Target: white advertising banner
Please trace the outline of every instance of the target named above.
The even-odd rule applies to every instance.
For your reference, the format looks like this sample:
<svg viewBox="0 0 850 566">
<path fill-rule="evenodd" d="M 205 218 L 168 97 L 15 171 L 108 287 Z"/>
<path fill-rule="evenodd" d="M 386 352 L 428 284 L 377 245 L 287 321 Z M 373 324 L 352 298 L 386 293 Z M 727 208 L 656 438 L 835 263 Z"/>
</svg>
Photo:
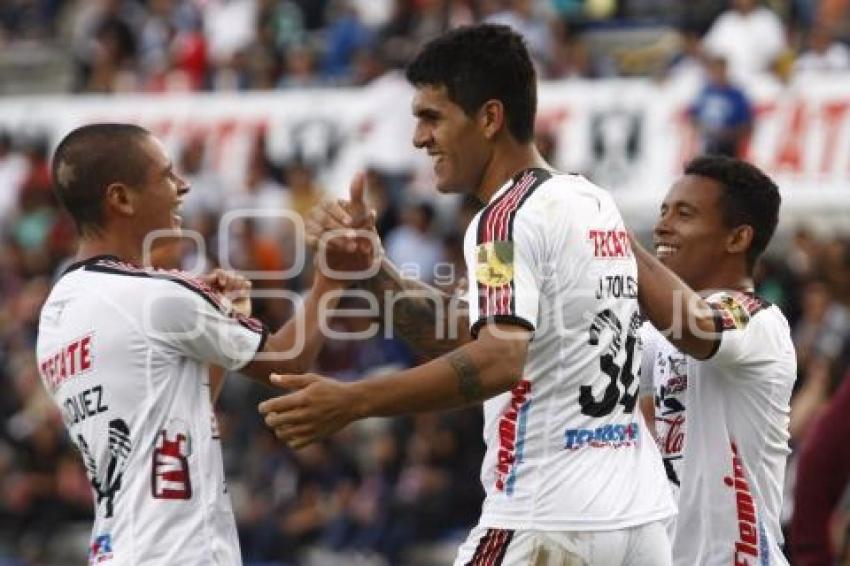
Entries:
<svg viewBox="0 0 850 566">
<path fill-rule="evenodd" d="M 362 89 L 305 90 L 261 93 L 213 93 L 207 94 L 19 97 L 0 99 L 0 127 L 19 133 L 45 133 L 53 144 L 76 125 L 99 121 L 125 121 L 141 124 L 163 140 L 176 157 L 182 144 L 193 135 L 206 138 L 208 166 L 216 169 L 231 190 L 240 190 L 249 156 L 261 139 L 270 158 L 280 164 L 299 158 L 316 167 L 323 185 L 331 193 L 344 194 L 353 171 L 370 165 L 393 172 L 414 169 L 416 191 L 430 192 L 430 166 L 426 157 L 412 147 L 413 120 L 410 114 L 411 89 L 400 76 L 389 75 Z M 661 195 L 697 150 L 697 140 L 686 119 L 686 111 L 696 92 L 694 85 L 662 84 L 640 79 L 594 81 L 575 80 L 542 84 L 539 91 L 538 130 L 554 137 L 556 167 L 582 173 L 614 192 L 627 209 L 654 216 Z M 850 209 L 850 75 L 781 85 L 767 79 L 751 81 L 745 89 L 755 104 L 757 119 L 748 152 L 748 158 L 774 176 L 790 208 Z"/>
</svg>

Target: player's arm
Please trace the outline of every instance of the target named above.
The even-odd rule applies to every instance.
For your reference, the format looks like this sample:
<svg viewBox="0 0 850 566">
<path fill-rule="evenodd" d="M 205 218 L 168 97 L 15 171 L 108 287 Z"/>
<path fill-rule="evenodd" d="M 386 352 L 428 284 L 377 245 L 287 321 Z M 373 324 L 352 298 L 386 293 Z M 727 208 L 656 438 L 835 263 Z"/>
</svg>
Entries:
<svg viewBox="0 0 850 566">
<path fill-rule="evenodd" d="M 324 293 L 336 292 L 346 285 L 329 279 L 318 273 L 312 289 L 304 304 L 288 322 L 277 332 L 267 337 L 255 359 L 242 368 L 239 372 L 268 384 L 268 377 L 273 371 L 281 372 L 302 373 L 310 368 L 323 342 L 319 330 L 319 319 L 327 313 L 319 311 L 333 309 L 339 298 L 332 295 L 323 300 Z M 251 282 L 238 273 L 217 269 L 200 279 L 210 287 L 225 296 L 236 315 L 250 318 L 252 309 L 250 293 Z M 217 400 L 226 379 L 226 370 L 220 366 L 212 365 L 209 370 L 210 393 L 213 403 Z"/>
<path fill-rule="evenodd" d="M 428 359 L 434 359 L 470 341 L 468 316 L 458 297 L 449 295 L 418 280 L 403 277 L 397 268 L 384 255 L 374 224 L 374 212 L 368 210 L 365 201 L 365 185 L 360 177 L 351 185 L 350 200 L 327 201 L 312 210 L 306 221 L 306 243 L 320 254 L 368 253 L 375 262 L 381 262 L 377 270 L 353 268 L 348 261 L 345 270 L 355 274 L 358 270 L 364 276 L 356 282 L 356 286 L 372 294 L 379 305 L 379 320 L 392 327 L 395 334 Z"/>
<path fill-rule="evenodd" d="M 262 402 L 259 407 L 267 425 L 275 431 L 276 436 L 294 448 L 299 448 L 328 436 L 355 420 L 376 416 L 389 416 L 453 408 L 476 403 L 511 389 L 521 379 L 531 332 L 519 326 L 493 323 L 482 327 L 478 339 L 421 366 L 390 375 L 371 378 L 351 383 L 341 382 L 313 374 L 275 376 L 276 384 L 293 392 Z"/>
<path fill-rule="evenodd" d="M 250 283 L 238 274 L 218 270 L 202 278 L 207 290 L 199 289 L 193 294 L 179 291 L 156 302 L 152 318 L 158 321 L 153 333 L 165 346 L 197 360 L 238 372 L 267 384 L 271 373 L 303 373 L 311 367 L 325 340 L 322 331 L 324 319 L 337 305 L 348 282 L 331 278 L 320 268 L 315 271 L 312 288 L 291 319 L 276 332 L 269 335 L 258 320 L 250 318 Z M 352 251 L 329 251 L 327 266 L 339 270 L 360 269 L 369 264 L 372 252 L 368 245 L 359 242 Z M 222 376 L 212 375 L 211 391 L 214 399 L 221 386 Z M 352 183 L 352 192 L 363 191 L 363 176 L 357 176 Z"/>
<path fill-rule="evenodd" d="M 521 379 L 530 340 L 538 318 L 542 276 L 535 267 L 539 264 L 535 253 L 546 244 L 535 220 L 536 214 L 523 214 L 525 209 L 515 216 L 511 239 L 499 242 L 499 252 L 494 244 L 485 242 L 481 260 L 492 266 L 501 268 L 492 280 L 481 281 L 488 291 L 506 300 L 508 289 L 512 300 L 488 301 L 484 312 L 480 312 L 478 303 L 469 305 L 471 319 L 475 321 L 473 335 L 477 338 L 423 365 L 390 376 L 376 377 L 352 383 L 342 383 L 319 376 L 282 376 L 275 383 L 296 392 L 263 402 L 260 407 L 268 426 L 274 429 L 277 436 L 296 448 L 328 436 L 353 420 L 373 416 L 389 416 L 457 407 L 477 402 L 509 390 Z"/>
<path fill-rule="evenodd" d="M 360 287 L 372 293 L 378 300 L 380 312 L 380 320 L 391 326 L 395 334 L 428 359 L 434 359 L 458 348 L 471 340 L 468 313 L 462 306 L 459 296 L 450 295 L 418 280 L 405 278 L 392 263 L 384 256 L 379 270 L 374 276 L 359 283 Z"/>
<path fill-rule="evenodd" d="M 235 313 L 249 318 L 252 314 L 252 303 L 250 293 L 252 282 L 239 273 L 222 269 L 215 269 L 210 273 L 199 278 L 212 289 L 226 297 Z M 221 366 L 212 364 L 208 369 L 208 376 L 211 401 L 214 405 L 221 393 L 227 376 L 227 370 Z"/>
<path fill-rule="evenodd" d="M 309 370 L 316 358 L 324 342 L 322 331 L 322 322 L 337 305 L 340 298 L 340 292 L 347 287 L 347 283 L 330 279 L 317 270 L 311 290 L 295 314 L 276 332 L 268 336 L 262 348 L 252 360 L 239 371 L 247 376 L 268 384 L 271 373 L 303 373 Z"/>
<path fill-rule="evenodd" d="M 638 268 L 639 291 L 638 297 L 642 312 L 661 333 L 680 350 L 697 359 L 707 359 L 715 352 L 719 344 L 720 336 L 714 311 L 709 304 L 632 237 L 631 241 Z"/>
<path fill-rule="evenodd" d="M 311 290 L 293 317 L 280 329 L 266 340 L 260 352 L 241 371 L 248 376 L 267 383 L 271 373 L 304 373 L 310 369 L 324 343 L 323 327 L 327 317 L 337 306 L 344 290 L 350 285 L 351 281 L 335 279 L 328 275 L 330 269 L 340 272 L 366 272 L 376 251 L 373 238 L 351 237 L 352 230 L 357 229 L 360 233 L 374 231 L 374 214 L 367 211 L 363 199 L 365 188 L 365 176 L 361 173 L 353 178 L 350 189 L 352 199 L 357 201 L 358 205 L 354 210 L 344 210 L 339 203 L 326 203 L 312 211 L 305 224 L 307 244 L 320 251 Z M 323 238 L 323 234 L 333 228 L 338 229 L 343 237 Z"/>
</svg>

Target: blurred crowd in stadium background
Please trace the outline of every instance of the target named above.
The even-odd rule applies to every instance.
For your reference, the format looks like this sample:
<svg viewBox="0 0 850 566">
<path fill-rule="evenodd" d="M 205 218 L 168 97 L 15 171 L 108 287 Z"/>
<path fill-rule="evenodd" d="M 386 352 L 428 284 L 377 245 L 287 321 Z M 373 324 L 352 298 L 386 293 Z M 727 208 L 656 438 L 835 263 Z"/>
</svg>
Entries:
<svg viewBox="0 0 850 566">
<path fill-rule="evenodd" d="M 55 63 L 43 86 L 77 92 L 145 92 L 295 88 L 320 85 L 357 85 L 367 83 L 389 67 L 403 65 L 420 43 L 448 28 L 481 21 L 511 24 L 525 36 L 542 79 L 665 73 L 673 67 L 679 72 L 692 69 L 701 40 L 717 55 L 727 57 L 734 77 L 769 71 L 782 76 L 797 70 L 847 70 L 850 60 L 841 39 L 850 34 L 846 0 L 772 0 L 745 18 L 720 0 L 381 0 L 8 0 L 0 5 L 0 42 L 5 52 L 0 64 L 23 74 L 35 64 Z M 738 4 L 759 4 L 753 0 L 739 0 Z"/>
<path fill-rule="evenodd" d="M 0 10 L 0 92 L 144 92 L 275 89 L 364 84 L 403 64 L 419 44 L 450 27 L 481 21 L 508 23 L 524 33 L 543 78 L 720 73 L 717 56 L 726 60 L 731 84 L 761 73 L 782 79 L 793 73 L 847 73 L 850 68 L 850 3 L 845 0 L 786 0 L 758 5 L 745 17 L 738 10 L 750 1 L 576 0 L 6 0 Z M 477 478 L 481 455 L 480 414 L 476 409 L 393 420 L 373 420 L 349 428 L 334 439 L 295 454 L 279 446 L 262 426 L 255 405 L 269 393 L 236 376 L 230 378 L 218 407 L 226 469 L 246 562 L 300 563 L 307 554 L 316 564 L 344 553 L 346 563 L 405 563 L 418 551 L 420 563 L 445 562 L 478 515 L 482 494 Z M 63 425 L 39 381 L 33 354 L 39 310 L 59 269 L 74 254 L 74 228 L 58 209 L 50 188 L 47 141 L 0 131 L 0 388 L 0 564 L 61 562 L 86 545 L 92 513 L 91 491 L 79 458 L 65 436 Z M 850 241 L 846 236 L 787 226 L 758 273 L 759 294 L 782 307 L 792 326 L 799 359 L 799 380 L 792 404 L 791 429 L 795 451 L 788 479 L 785 521 L 793 519 L 796 456 L 808 433 L 850 371 Z M 214 251 L 220 214 L 235 207 L 287 208 L 303 214 L 326 194 L 313 169 L 299 162 L 277 162 L 259 139 L 249 162 L 245 189 L 235 191 L 204 166 L 204 140 L 187 141 L 174 160 L 195 188 L 184 207 L 184 225 L 199 232 Z M 451 291 L 464 270 L 461 249 L 462 228 L 476 204 L 465 203 L 449 218 L 432 201 L 407 195 L 403 178 L 369 170 L 370 199 L 379 212 L 378 227 L 390 258 Z M 399 341 L 379 337 L 360 341 L 330 340 L 317 363 L 320 372 L 350 379 L 417 362 L 416 356 Z M 283 270 L 293 261 L 292 240 L 265 222 L 246 222 L 230 245 L 230 264 L 244 270 Z M 733 153 L 754 119 L 742 95 L 740 106 L 717 137 L 704 143 L 712 150 Z M 254 312 L 272 328 L 288 318 L 292 305 L 283 300 L 258 299 Z M 303 291 L 308 273 L 292 279 L 257 281 L 255 288 Z M 369 321 L 339 320 L 340 330 L 356 331 Z M 694 124 L 713 119 L 699 111 L 702 94 L 693 107 Z M 210 267 L 220 263 L 213 253 L 202 259 Z"/>
</svg>

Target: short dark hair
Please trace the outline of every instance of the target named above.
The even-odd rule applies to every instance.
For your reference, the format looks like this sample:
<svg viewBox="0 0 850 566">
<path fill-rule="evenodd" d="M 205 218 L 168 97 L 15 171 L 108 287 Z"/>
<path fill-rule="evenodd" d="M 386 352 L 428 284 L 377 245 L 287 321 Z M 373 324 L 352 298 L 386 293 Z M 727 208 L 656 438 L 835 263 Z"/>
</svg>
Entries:
<svg viewBox="0 0 850 566">
<path fill-rule="evenodd" d="M 696 175 L 713 180 L 723 187 L 720 203 L 724 223 L 731 228 L 746 224 L 753 228 L 753 239 L 746 255 L 748 271 L 752 272 L 754 265 L 766 248 L 776 229 L 781 199 L 777 186 L 768 176 L 755 166 L 745 161 L 729 157 L 712 155 L 697 157 L 687 164 L 684 172 L 688 175 Z"/>
<path fill-rule="evenodd" d="M 144 184 L 150 162 L 148 157 L 138 150 L 139 142 L 150 133 L 143 128 L 132 124 L 102 123 L 82 126 L 67 134 L 58 145 L 53 157 L 52 168 L 53 187 L 58 199 L 71 215 L 80 234 L 101 231 L 103 220 L 103 201 L 106 189 L 110 184 L 120 182 L 132 187 Z"/>
<path fill-rule="evenodd" d="M 508 27 L 501 25 L 484 24 L 457 28 L 427 43 L 406 70 L 407 80 L 415 86 L 428 85 L 446 88 L 449 99 L 462 108 L 468 117 L 474 115 L 486 101 L 493 99 L 501 101 L 504 107 L 508 129 L 515 139 L 522 143 L 530 142 L 533 137 L 537 100 L 535 71 L 522 37 Z"/>
</svg>

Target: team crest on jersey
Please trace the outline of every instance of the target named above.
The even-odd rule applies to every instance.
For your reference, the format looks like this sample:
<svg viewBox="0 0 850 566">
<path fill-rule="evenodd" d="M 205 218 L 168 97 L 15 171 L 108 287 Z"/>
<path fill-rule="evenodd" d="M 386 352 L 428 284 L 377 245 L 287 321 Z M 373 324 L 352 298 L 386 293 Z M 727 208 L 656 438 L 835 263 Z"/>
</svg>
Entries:
<svg viewBox="0 0 850 566">
<path fill-rule="evenodd" d="M 513 257 L 514 253 L 512 241 L 497 240 L 479 245 L 476 251 L 477 258 L 475 272 L 477 281 L 481 284 L 490 287 L 501 287 L 511 282 L 513 278 Z"/>
<path fill-rule="evenodd" d="M 741 329 L 745 328 L 749 321 L 750 317 L 748 313 L 743 306 L 731 296 L 723 296 L 719 302 L 719 304 L 724 321 L 724 327 L 730 325 L 737 329 Z"/>
<path fill-rule="evenodd" d="M 763 309 L 768 307 L 769 303 L 752 294 L 742 293 L 725 294 L 717 300 L 710 301 L 712 306 L 721 317 L 722 325 L 724 330 L 742 329 L 746 327 L 753 315 Z"/>
</svg>

